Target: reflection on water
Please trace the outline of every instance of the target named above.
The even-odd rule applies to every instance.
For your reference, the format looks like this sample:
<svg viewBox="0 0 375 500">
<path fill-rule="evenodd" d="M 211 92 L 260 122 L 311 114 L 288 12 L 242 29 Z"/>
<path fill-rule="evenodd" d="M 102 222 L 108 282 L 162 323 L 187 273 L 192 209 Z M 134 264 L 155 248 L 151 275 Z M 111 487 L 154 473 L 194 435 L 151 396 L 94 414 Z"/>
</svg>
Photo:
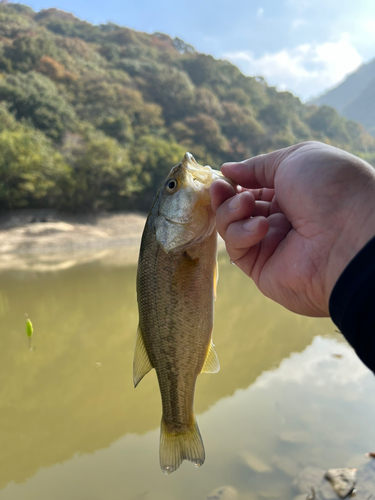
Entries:
<svg viewBox="0 0 375 500">
<path fill-rule="evenodd" d="M 204 374 L 198 378 L 195 407 L 207 454 L 206 462 L 200 470 L 186 462 L 170 477 L 163 476 L 158 465 L 158 443 L 161 408 L 155 373 L 151 372 L 134 391 L 132 383 L 132 361 L 134 337 L 137 325 L 134 266 L 112 267 L 90 264 L 52 273 L 3 272 L 0 276 L 0 500 L 100 499 L 177 500 L 203 499 L 219 486 L 230 485 L 233 495 L 240 500 L 271 498 L 291 499 L 295 493 L 293 481 L 303 467 L 312 465 L 324 468 L 351 465 L 375 445 L 375 386 L 373 377 L 335 331 L 331 321 L 305 318 L 293 315 L 260 295 L 251 282 L 222 255 L 220 259 L 220 279 L 216 306 L 214 338 L 222 369 L 216 375 Z M 24 313 L 28 313 L 34 325 L 33 351 L 28 350 Z"/>
</svg>

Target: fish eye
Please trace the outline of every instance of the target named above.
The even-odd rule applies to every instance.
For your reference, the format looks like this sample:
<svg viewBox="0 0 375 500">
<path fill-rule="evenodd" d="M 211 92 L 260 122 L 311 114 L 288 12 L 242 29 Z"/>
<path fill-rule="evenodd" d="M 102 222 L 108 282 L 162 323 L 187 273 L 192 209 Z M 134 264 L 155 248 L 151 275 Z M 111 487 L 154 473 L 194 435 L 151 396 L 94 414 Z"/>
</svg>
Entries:
<svg viewBox="0 0 375 500">
<path fill-rule="evenodd" d="M 168 179 L 165 184 L 165 188 L 166 187 L 168 191 L 174 191 L 176 188 L 178 184 L 176 180 L 174 179 Z"/>
</svg>

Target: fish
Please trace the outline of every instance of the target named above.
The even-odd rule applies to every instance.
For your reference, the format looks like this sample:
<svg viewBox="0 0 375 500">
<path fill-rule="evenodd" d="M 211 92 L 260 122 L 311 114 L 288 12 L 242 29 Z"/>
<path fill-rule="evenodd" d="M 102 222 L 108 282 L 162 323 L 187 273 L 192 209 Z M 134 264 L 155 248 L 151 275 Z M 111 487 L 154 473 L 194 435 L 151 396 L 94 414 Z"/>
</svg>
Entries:
<svg viewBox="0 0 375 500">
<path fill-rule="evenodd" d="M 205 462 L 205 452 L 203 442 L 194 414 L 193 406 L 196 381 L 199 373 L 217 373 L 221 367 L 212 340 L 214 305 L 218 275 L 217 260 L 217 236 L 215 216 L 211 209 L 209 188 L 215 178 L 223 178 L 222 173 L 207 166 L 201 166 L 190 153 L 186 153 L 182 161 L 173 167 L 154 199 L 142 236 L 137 273 L 137 294 L 139 321 L 135 345 L 133 369 L 133 379 L 135 388 L 152 367 L 156 371 L 162 402 L 162 415 L 160 431 L 159 456 L 161 470 L 167 475 L 175 471 L 185 459 L 199 467 Z"/>
</svg>

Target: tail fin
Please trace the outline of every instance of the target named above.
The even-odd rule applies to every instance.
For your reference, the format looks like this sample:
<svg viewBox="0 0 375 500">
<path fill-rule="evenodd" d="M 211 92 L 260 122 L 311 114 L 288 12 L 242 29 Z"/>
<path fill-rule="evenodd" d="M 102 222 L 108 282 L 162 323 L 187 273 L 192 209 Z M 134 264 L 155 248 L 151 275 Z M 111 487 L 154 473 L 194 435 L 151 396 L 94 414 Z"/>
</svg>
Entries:
<svg viewBox="0 0 375 500">
<path fill-rule="evenodd" d="M 198 426 L 195 420 L 190 429 L 185 433 L 174 433 L 168 432 L 164 419 L 162 418 L 161 424 L 160 445 L 160 466 L 163 472 L 168 475 L 175 471 L 181 464 L 184 460 L 188 460 L 194 463 L 199 468 L 204 462 L 205 458 L 205 453 L 203 443 Z"/>
</svg>

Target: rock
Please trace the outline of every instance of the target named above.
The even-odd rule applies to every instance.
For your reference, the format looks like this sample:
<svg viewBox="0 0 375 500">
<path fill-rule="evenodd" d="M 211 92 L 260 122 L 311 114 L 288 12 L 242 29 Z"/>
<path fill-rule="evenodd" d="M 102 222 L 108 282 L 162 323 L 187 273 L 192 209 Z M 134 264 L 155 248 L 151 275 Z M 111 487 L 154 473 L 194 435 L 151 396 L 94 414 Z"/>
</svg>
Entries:
<svg viewBox="0 0 375 500">
<path fill-rule="evenodd" d="M 208 495 L 205 500 L 237 500 L 238 496 L 238 491 L 234 488 L 231 486 L 221 486 Z"/>
<path fill-rule="evenodd" d="M 325 474 L 325 478 L 331 482 L 333 488 L 336 493 L 341 499 L 345 499 L 349 494 L 353 492 L 355 486 L 356 480 L 356 473 L 357 469 L 342 468 L 340 469 L 329 469 Z"/>
<path fill-rule="evenodd" d="M 324 470 L 313 467 L 307 467 L 302 470 L 297 479 L 294 483 L 297 487 L 300 493 L 305 495 L 305 500 L 337 500 L 337 497 L 333 491 L 331 485 L 324 477 Z"/>
<path fill-rule="evenodd" d="M 300 474 L 298 478 L 293 484 L 301 495 L 301 499 L 297 496 L 295 500 L 313 500 L 338 500 L 339 494 L 333 489 L 332 484 L 325 476 L 325 472 L 313 467 L 306 467 Z M 369 461 L 363 466 L 359 466 L 355 479 L 356 482 L 355 491 L 356 489 L 355 500 L 375 500 L 375 461 Z M 315 498 L 312 494 L 312 487 L 315 493 Z M 352 469 L 343 469 L 351 471 Z M 348 496 L 344 496 L 343 498 L 348 498 Z"/>
</svg>

